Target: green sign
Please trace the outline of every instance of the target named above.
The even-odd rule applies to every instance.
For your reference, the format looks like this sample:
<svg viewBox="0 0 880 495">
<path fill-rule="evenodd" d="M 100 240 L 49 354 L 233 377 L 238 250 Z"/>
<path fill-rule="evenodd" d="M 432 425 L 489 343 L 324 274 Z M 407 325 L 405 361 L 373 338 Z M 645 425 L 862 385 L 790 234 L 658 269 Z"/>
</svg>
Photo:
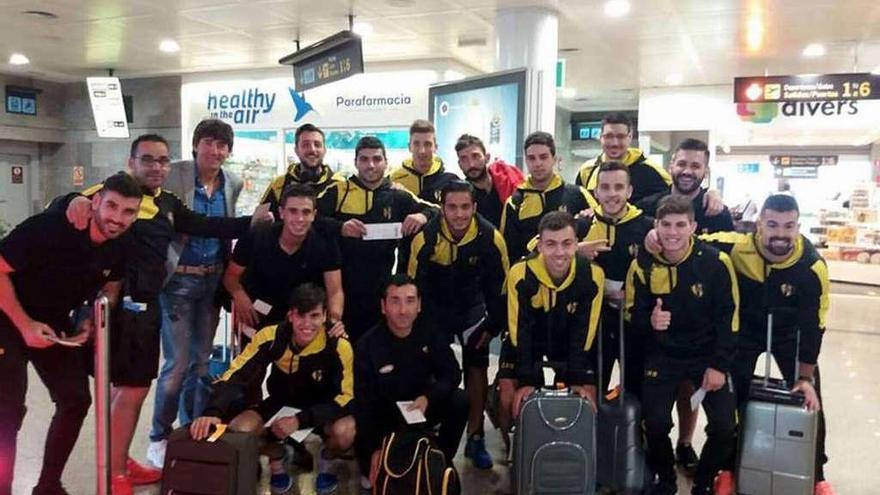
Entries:
<svg viewBox="0 0 880 495">
<path fill-rule="evenodd" d="M 556 69 L 555 88 L 562 88 L 565 84 L 566 60 L 564 59 L 558 59 L 556 65 Z"/>
</svg>

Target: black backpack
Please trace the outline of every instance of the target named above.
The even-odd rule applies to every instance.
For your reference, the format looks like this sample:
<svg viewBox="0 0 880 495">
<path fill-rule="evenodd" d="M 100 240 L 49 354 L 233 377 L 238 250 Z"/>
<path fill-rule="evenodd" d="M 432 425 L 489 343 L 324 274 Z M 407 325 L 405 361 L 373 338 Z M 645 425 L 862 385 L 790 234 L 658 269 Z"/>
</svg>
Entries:
<svg viewBox="0 0 880 495">
<path fill-rule="evenodd" d="M 406 430 L 400 432 L 392 433 L 383 439 L 380 463 L 376 480 L 373 486 L 373 495 L 460 495 L 461 489 L 459 477 L 451 463 L 446 460 L 444 455 L 430 436 L 419 430 Z"/>
</svg>

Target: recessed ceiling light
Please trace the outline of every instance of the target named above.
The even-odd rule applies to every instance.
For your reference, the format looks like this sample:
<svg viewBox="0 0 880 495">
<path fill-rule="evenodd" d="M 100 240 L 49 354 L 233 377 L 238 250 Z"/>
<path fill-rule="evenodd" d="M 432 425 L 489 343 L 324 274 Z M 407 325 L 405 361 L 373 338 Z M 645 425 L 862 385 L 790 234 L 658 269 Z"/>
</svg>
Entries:
<svg viewBox="0 0 880 495">
<path fill-rule="evenodd" d="M 624 16 L 630 12 L 631 6 L 629 0 L 608 0 L 604 6 L 604 11 L 607 16 L 612 17 L 620 17 Z"/>
<path fill-rule="evenodd" d="M 355 22 L 352 31 L 361 36 L 365 37 L 373 34 L 374 30 L 373 26 L 371 24 L 364 22 Z"/>
<path fill-rule="evenodd" d="M 803 57 L 820 57 L 825 55 L 826 50 L 823 44 L 817 43 L 811 43 L 805 47 L 802 53 Z"/>
<path fill-rule="evenodd" d="M 180 48 L 179 44 L 173 40 L 162 40 L 159 46 L 160 51 L 167 53 L 174 53 L 179 52 Z"/>
<path fill-rule="evenodd" d="M 666 76 L 665 80 L 666 84 L 673 86 L 681 84 L 683 80 L 683 76 L 677 73 L 673 73 Z"/>
<path fill-rule="evenodd" d="M 28 57 L 23 54 L 19 53 L 13 53 L 10 57 L 8 63 L 11 65 L 26 65 L 30 63 Z"/>
<path fill-rule="evenodd" d="M 562 88 L 560 93 L 561 93 L 562 98 L 568 99 L 572 99 L 573 98 L 577 95 L 577 91 L 576 88 L 575 88 L 565 87 L 567 88 Z"/>
</svg>

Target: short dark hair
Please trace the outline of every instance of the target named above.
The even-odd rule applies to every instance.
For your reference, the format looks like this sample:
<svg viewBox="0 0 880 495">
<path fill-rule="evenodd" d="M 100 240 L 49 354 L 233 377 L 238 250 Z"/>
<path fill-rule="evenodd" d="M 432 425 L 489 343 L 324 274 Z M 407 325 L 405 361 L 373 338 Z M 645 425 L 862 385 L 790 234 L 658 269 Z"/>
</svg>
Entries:
<svg viewBox="0 0 880 495">
<path fill-rule="evenodd" d="M 673 151 L 672 156 L 674 157 L 679 150 L 702 151 L 705 156 L 707 166 L 710 158 L 710 152 L 707 144 L 701 140 L 693 138 L 688 138 L 678 144 Z"/>
<path fill-rule="evenodd" d="M 193 132 L 192 147 L 193 145 L 193 157 L 196 158 L 196 149 L 200 140 L 204 138 L 212 138 L 226 143 L 230 152 L 232 151 L 234 142 L 234 132 L 231 126 L 227 123 L 219 119 L 210 118 L 212 119 L 205 119 L 199 122 Z"/>
<path fill-rule="evenodd" d="M 542 131 L 537 131 L 528 135 L 524 141 L 523 150 L 527 150 L 531 145 L 544 145 L 549 148 L 552 156 L 556 156 L 556 148 L 553 136 L 549 133 Z"/>
<path fill-rule="evenodd" d="M 604 130 L 605 125 L 615 125 L 613 124 L 625 125 L 627 129 L 627 132 L 632 132 L 632 128 L 633 124 L 631 119 L 625 114 L 621 112 L 613 112 L 605 115 L 602 120 L 602 125 L 601 130 Z"/>
<path fill-rule="evenodd" d="M 437 134 L 434 126 L 430 121 L 423 119 L 416 119 L 411 125 L 409 131 L 410 135 L 414 133 L 428 133 Z"/>
<path fill-rule="evenodd" d="M 315 132 L 319 133 L 322 137 L 322 141 L 324 141 L 325 135 L 321 129 L 314 125 L 310 123 L 306 123 L 298 127 L 295 133 L 295 140 L 294 144 L 298 145 L 301 135 L 307 132 Z"/>
<path fill-rule="evenodd" d="M 796 199 L 792 196 L 788 194 L 774 194 L 767 197 L 762 206 L 761 213 L 769 209 L 778 212 L 785 212 L 794 211 L 799 214 L 799 207 Z"/>
<path fill-rule="evenodd" d="M 554 232 L 563 230 L 568 227 L 571 227 L 574 232 L 577 233 L 576 223 L 574 218 L 570 213 L 563 211 L 553 211 L 544 215 L 539 222 L 537 231 L 539 236 L 545 231 L 549 231 Z"/>
<path fill-rule="evenodd" d="M 401 287 L 409 285 L 412 285 L 416 287 L 417 296 L 420 296 L 420 290 L 414 279 L 405 273 L 399 273 L 393 275 L 385 281 L 381 289 L 382 300 L 386 298 L 390 287 Z"/>
<path fill-rule="evenodd" d="M 103 186 L 98 194 L 103 195 L 106 191 L 114 192 L 126 198 L 141 198 L 143 194 L 140 186 L 136 180 L 126 172 L 119 172 L 106 178 L 103 182 Z"/>
<path fill-rule="evenodd" d="M 298 183 L 291 183 L 284 188 L 281 195 L 279 203 L 279 208 L 283 210 L 288 199 L 297 197 L 308 198 L 312 203 L 313 209 L 316 205 L 316 194 L 314 189 L 311 185 Z"/>
<path fill-rule="evenodd" d="M 452 180 L 443 186 L 440 192 L 440 196 L 441 204 L 445 204 L 448 193 L 465 192 L 469 194 L 472 202 L 475 201 L 473 186 L 468 182 L 460 180 Z"/>
<path fill-rule="evenodd" d="M 153 133 L 149 133 L 138 136 L 132 143 L 130 149 L 130 157 L 135 158 L 137 154 L 137 149 L 139 145 L 143 142 L 155 142 L 164 144 L 170 151 L 170 147 L 167 140 L 162 136 L 158 134 Z"/>
<path fill-rule="evenodd" d="M 456 154 L 465 149 L 471 146 L 478 146 L 485 155 L 486 151 L 485 146 L 481 139 L 475 136 L 467 134 L 462 134 L 458 139 L 455 145 L 455 150 Z"/>
<path fill-rule="evenodd" d="M 378 138 L 374 136 L 363 136 L 358 142 L 355 149 L 355 160 L 362 149 L 380 149 L 384 158 L 387 160 L 386 152 L 385 147 L 382 141 Z"/>
<path fill-rule="evenodd" d="M 598 181 L 600 175 L 604 172 L 622 171 L 626 173 L 628 183 L 631 182 L 631 174 L 628 166 L 625 165 L 621 162 L 612 160 L 600 164 L 596 177 Z"/>
<path fill-rule="evenodd" d="M 324 289 L 310 282 L 304 283 L 296 287 L 292 293 L 289 302 L 289 309 L 295 310 L 300 314 L 305 314 L 319 307 L 325 309 L 325 301 L 326 295 Z"/>
<path fill-rule="evenodd" d="M 691 221 L 695 220 L 695 215 L 692 202 L 688 197 L 670 194 L 660 199 L 657 206 L 655 218 L 659 220 L 670 214 L 686 214 Z"/>
</svg>

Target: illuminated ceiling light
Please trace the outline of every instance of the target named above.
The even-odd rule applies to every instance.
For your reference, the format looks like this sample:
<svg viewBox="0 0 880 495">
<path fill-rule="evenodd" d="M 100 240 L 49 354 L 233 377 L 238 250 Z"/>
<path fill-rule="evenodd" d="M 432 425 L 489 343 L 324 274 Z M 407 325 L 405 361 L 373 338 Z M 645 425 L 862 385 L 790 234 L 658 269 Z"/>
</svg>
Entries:
<svg viewBox="0 0 880 495">
<path fill-rule="evenodd" d="M 369 36 L 373 34 L 374 30 L 373 26 L 371 24 L 364 22 L 355 22 L 352 28 L 353 32 L 363 37 Z"/>
<path fill-rule="evenodd" d="M 160 51 L 164 53 L 176 53 L 180 51 L 180 46 L 176 41 L 172 40 L 162 40 L 159 46 Z"/>
<path fill-rule="evenodd" d="M 560 93 L 562 98 L 568 99 L 572 99 L 573 98 L 577 95 L 577 91 L 576 88 L 572 88 L 566 87 L 567 88 L 562 88 Z"/>
<path fill-rule="evenodd" d="M 673 73 L 666 76 L 665 81 L 667 85 L 673 86 L 680 85 L 683 81 L 683 76 L 677 73 Z"/>
<path fill-rule="evenodd" d="M 612 17 L 622 17 L 626 15 L 630 12 L 631 6 L 629 0 L 608 0 L 604 6 L 604 11 L 607 16 Z"/>
<path fill-rule="evenodd" d="M 26 65 L 30 63 L 28 57 L 23 54 L 19 53 L 13 53 L 10 57 L 8 63 L 11 65 Z"/>
<path fill-rule="evenodd" d="M 803 73 L 805 74 L 801 74 L 797 75 L 798 78 L 803 79 L 813 79 L 817 77 L 819 75 L 816 73 Z"/>
<path fill-rule="evenodd" d="M 827 52 L 823 44 L 817 43 L 811 43 L 805 47 L 802 53 L 803 57 L 811 57 L 811 58 L 824 56 Z"/>
<path fill-rule="evenodd" d="M 746 92 L 746 96 L 751 100 L 755 100 L 761 97 L 763 93 L 763 90 L 761 85 L 757 83 L 753 83 L 747 88 Z"/>
<path fill-rule="evenodd" d="M 763 45 L 764 35 L 764 24 L 762 14 L 757 8 L 750 16 L 747 23 L 746 36 L 746 41 L 749 51 L 754 52 L 759 52 Z"/>
</svg>

